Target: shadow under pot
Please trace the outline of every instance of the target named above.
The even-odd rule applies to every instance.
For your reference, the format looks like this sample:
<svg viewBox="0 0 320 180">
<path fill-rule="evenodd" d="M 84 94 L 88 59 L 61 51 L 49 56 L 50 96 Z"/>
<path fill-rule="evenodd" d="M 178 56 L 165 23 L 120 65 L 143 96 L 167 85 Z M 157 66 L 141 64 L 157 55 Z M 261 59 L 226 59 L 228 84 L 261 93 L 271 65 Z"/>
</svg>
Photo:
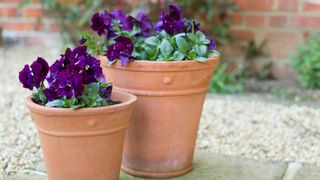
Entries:
<svg viewBox="0 0 320 180">
<path fill-rule="evenodd" d="M 163 62 L 147 61 L 136 61 L 130 62 L 124 67 L 120 67 L 120 62 L 116 62 L 111 65 L 107 65 L 105 57 L 99 55 L 99 59 L 102 61 L 104 74 L 109 81 L 113 82 L 113 86 L 118 90 L 131 93 L 138 97 L 137 103 L 130 118 L 125 141 L 122 165 L 122 169 L 129 174 L 142 177 L 161 178 L 175 177 L 186 173 L 192 170 L 193 156 L 199 123 L 205 98 L 213 72 L 219 60 L 219 57 L 211 58 L 208 62 L 186 61 Z"/>
<path fill-rule="evenodd" d="M 49 180 L 86 180 L 90 179 L 101 180 L 114 180 L 118 179 L 120 171 L 122 156 L 124 139 L 129 117 L 136 101 L 136 96 L 123 92 L 113 91 L 112 98 L 115 101 L 120 101 L 120 104 L 113 105 L 102 107 L 88 108 L 84 108 L 77 110 L 62 108 L 51 108 L 42 106 L 37 104 L 32 101 L 30 96 L 26 98 L 26 105 L 30 112 L 39 134 L 41 146 L 44 156 L 45 164 L 47 171 Z"/>
</svg>

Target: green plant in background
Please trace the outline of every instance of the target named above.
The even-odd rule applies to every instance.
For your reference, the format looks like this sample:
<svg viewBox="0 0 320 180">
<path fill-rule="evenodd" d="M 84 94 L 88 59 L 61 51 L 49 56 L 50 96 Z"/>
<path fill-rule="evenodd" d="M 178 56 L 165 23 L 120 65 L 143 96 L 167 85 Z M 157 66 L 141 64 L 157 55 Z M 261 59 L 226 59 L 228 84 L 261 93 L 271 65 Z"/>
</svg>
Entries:
<svg viewBox="0 0 320 180">
<path fill-rule="evenodd" d="M 268 62 L 264 64 L 263 65 L 258 71 L 255 70 L 257 65 L 256 58 L 264 55 L 264 49 L 267 43 L 266 39 L 259 44 L 257 44 L 257 42 L 253 40 L 250 40 L 248 43 L 247 47 L 246 45 L 245 56 L 245 66 L 247 66 L 243 69 L 242 76 L 245 77 L 252 77 L 256 78 L 260 80 L 271 79 L 273 78 L 271 73 L 271 69 L 273 65 L 273 63 L 272 62 Z"/>
<path fill-rule="evenodd" d="M 298 79 L 301 85 L 305 88 L 320 88 L 320 33 L 312 34 L 312 35 L 306 39 L 304 44 L 297 47 L 297 52 L 295 56 L 294 55 L 292 63 L 294 70 L 295 68 L 298 72 Z"/>
<path fill-rule="evenodd" d="M 210 83 L 209 92 L 216 93 L 225 93 L 223 94 L 230 93 L 239 93 L 243 91 L 244 90 L 244 86 L 241 77 L 237 72 L 233 71 L 228 71 L 228 65 L 224 63 L 220 64 L 219 64 L 212 78 Z"/>
<path fill-rule="evenodd" d="M 184 10 L 185 14 L 190 17 L 198 19 L 202 19 L 202 23 L 208 25 L 212 24 L 212 26 L 208 26 L 203 29 L 216 38 L 217 42 L 221 44 L 226 40 L 232 40 L 232 36 L 230 34 L 230 29 L 231 21 L 229 18 L 229 13 L 236 11 L 237 7 L 233 1 L 229 0 L 182 0 L 178 1 Z"/>
</svg>

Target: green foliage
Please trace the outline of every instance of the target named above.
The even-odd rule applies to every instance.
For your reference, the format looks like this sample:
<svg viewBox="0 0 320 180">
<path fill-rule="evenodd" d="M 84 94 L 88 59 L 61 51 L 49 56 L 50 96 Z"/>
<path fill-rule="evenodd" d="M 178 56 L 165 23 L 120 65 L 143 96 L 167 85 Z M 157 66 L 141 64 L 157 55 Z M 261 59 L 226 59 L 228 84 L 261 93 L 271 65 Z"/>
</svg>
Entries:
<svg viewBox="0 0 320 180">
<path fill-rule="evenodd" d="M 230 33 L 231 19 L 230 21 L 229 14 L 232 12 L 236 11 L 237 7 L 233 0 L 181 0 L 177 1 L 183 9 L 183 11 L 186 15 L 195 19 L 201 19 L 203 24 L 215 24 L 212 26 L 208 26 L 205 30 L 212 35 L 216 39 L 218 43 L 222 43 L 223 40 L 232 40 Z"/>
<path fill-rule="evenodd" d="M 212 78 L 210 83 L 209 92 L 218 93 L 239 93 L 243 91 L 244 87 L 242 81 L 235 72 L 231 72 L 227 70 L 228 66 L 228 65 L 224 63 L 218 65 L 214 74 Z"/>
<path fill-rule="evenodd" d="M 143 41 L 134 42 L 135 48 L 133 55 L 135 59 L 151 60 L 158 61 L 169 61 L 192 60 L 197 60 L 203 62 L 207 61 L 211 57 L 218 55 L 218 52 L 210 50 L 208 50 L 208 45 L 210 42 L 203 33 L 199 31 L 195 33 L 181 33 L 174 36 L 169 35 L 163 31 L 155 35 L 147 38 Z"/>
<path fill-rule="evenodd" d="M 314 34 L 307 38 L 304 44 L 299 46 L 297 49 L 297 52 L 292 62 L 293 68 L 297 70 L 298 72 L 298 78 L 301 85 L 306 88 L 320 88 L 320 34 L 318 33 L 319 34 Z"/>
<path fill-rule="evenodd" d="M 106 106 L 113 102 L 109 102 L 105 99 L 100 96 L 100 87 L 105 87 L 109 85 L 108 83 L 101 83 L 97 82 L 95 83 L 91 83 L 87 85 L 85 85 L 84 93 L 83 94 L 80 98 L 76 98 L 74 97 L 71 99 L 67 99 L 66 97 L 62 97 L 61 99 L 54 100 L 49 102 L 45 104 L 45 106 L 50 107 L 58 107 L 65 108 L 78 109 L 84 107 L 97 107 Z M 39 91 L 34 93 L 35 97 L 38 97 L 38 93 L 43 91 Z"/>
</svg>

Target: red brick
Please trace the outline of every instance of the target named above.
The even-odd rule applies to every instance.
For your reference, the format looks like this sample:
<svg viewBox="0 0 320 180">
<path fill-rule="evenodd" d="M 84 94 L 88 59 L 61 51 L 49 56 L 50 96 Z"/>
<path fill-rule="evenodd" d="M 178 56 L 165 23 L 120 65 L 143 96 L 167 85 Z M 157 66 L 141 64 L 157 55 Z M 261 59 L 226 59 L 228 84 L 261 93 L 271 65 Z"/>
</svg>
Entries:
<svg viewBox="0 0 320 180">
<path fill-rule="evenodd" d="M 247 16 L 246 19 L 246 24 L 250 26 L 261 26 L 265 25 L 266 19 L 264 16 Z"/>
<path fill-rule="evenodd" d="M 279 0 L 279 8 L 280 10 L 295 11 L 298 9 L 298 0 Z"/>
<path fill-rule="evenodd" d="M 6 16 L 11 17 L 12 17 L 16 16 L 18 12 L 17 7 L 7 7 L 5 8 Z"/>
<path fill-rule="evenodd" d="M 24 1 L 22 0 L 0 0 L 0 2 L 7 2 L 16 3 L 20 3 Z"/>
<path fill-rule="evenodd" d="M 290 32 L 269 32 L 267 36 L 267 44 L 269 51 L 270 55 L 273 57 L 289 57 L 287 56 L 291 53 L 295 46 L 299 41 L 299 35 L 298 33 Z"/>
<path fill-rule="evenodd" d="M 239 15 L 241 14 L 234 13 L 232 14 L 229 15 L 230 20 L 234 23 L 232 24 L 238 24 L 236 25 L 242 24 L 243 20 L 243 16 Z"/>
<path fill-rule="evenodd" d="M 303 10 L 306 11 L 314 11 L 318 10 L 319 12 L 320 8 L 320 0 L 319 3 L 311 2 L 304 2 L 303 6 Z"/>
<path fill-rule="evenodd" d="M 41 8 L 39 7 L 28 7 L 24 9 L 24 11 L 23 15 L 26 17 L 37 17 L 41 16 L 42 12 Z"/>
<path fill-rule="evenodd" d="M 252 31 L 244 30 L 231 30 L 231 35 L 237 40 L 244 41 L 248 41 L 254 39 L 254 35 Z"/>
<path fill-rule="evenodd" d="M 298 17 L 293 17 L 292 21 L 292 25 L 296 26 L 300 28 L 319 28 L 320 26 L 320 17 L 314 17 L 300 16 L 296 16 Z"/>
<path fill-rule="evenodd" d="M 8 30 L 17 31 L 31 31 L 38 30 L 40 25 L 38 23 L 32 22 L 5 22 L 3 28 Z"/>
<path fill-rule="evenodd" d="M 287 25 L 288 18 L 284 16 L 271 16 L 269 19 L 269 24 L 272 26 L 279 26 L 283 27 Z"/>
<path fill-rule="evenodd" d="M 59 24 L 55 23 L 51 23 L 53 24 L 50 24 L 50 30 L 53 32 L 59 32 L 60 30 Z"/>
<path fill-rule="evenodd" d="M 236 3 L 240 9 L 249 10 L 272 10 L 274 2 L 274 0 L 235 0 Z"/>
</svg>

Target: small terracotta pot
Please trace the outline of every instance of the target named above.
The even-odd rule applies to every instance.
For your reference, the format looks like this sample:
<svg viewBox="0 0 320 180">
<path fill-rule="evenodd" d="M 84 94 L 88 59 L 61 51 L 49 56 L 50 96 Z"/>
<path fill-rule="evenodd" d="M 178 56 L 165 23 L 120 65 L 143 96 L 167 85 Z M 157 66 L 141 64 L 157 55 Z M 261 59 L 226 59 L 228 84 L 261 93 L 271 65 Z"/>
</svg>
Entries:
<svg viewBox="0 0 320 180">
<path fill-rule="evenodd" d="M 105 63 L 105 57 L 99 55 L 99 59 L 104 62 L 103 70 L 107 79 L 113 82 L 115 89 L 116 89 L 134 94 L 139 97 L 130 119 L 125 141 L 122 168 L 125 172 L 136 176 L 158 178 L 165 178 L 179 176 L 192 170 L 192 163 L 199 122 L 205 97 L 213 71 L 219 60 L 218 56 L 204 63 L 193 61 L 158 62 L 146 61 L 136 61 L 128 63 L 125 67 L 121 67 L 119 61 L 110 66 Z"/>
<path fill-rule="evenodd" d="M 114 91 L 111 98 L 115 101 L 121 101 L 122 103 L 105 107 L 87 108 L 76 110 L 57 108 L 50 108 L 39 105 L 35 103 L 28 96 L 26 99 L 26 104 L 31 113 L 32 118 L 35 123 L 40 137 L 41 147 L 44 155 L 45 163 L 48 174 L 49 180 L 87 180 L 91 179 L 98 180 L 114 180 L 118 179 L 120 170 L 125 133 L 129 118 L 136 100 L 135 96 L 127 93 Z"/>
</svg>

